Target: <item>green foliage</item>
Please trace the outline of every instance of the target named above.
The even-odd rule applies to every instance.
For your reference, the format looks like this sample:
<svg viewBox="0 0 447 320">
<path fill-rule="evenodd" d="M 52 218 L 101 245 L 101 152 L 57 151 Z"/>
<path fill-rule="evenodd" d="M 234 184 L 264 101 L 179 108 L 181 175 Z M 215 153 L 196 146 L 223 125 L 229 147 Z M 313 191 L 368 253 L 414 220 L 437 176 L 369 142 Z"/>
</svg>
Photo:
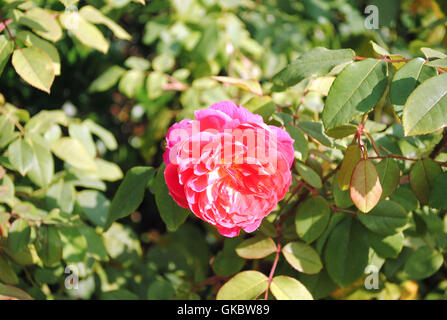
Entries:
<svg viewBox="0 0 447 320">
<path fill-rule="evenodd" d="M 0 72 L 2 87 L 0 97 L 0 298 L 25 299 L 405 299 L 447 298 L 445 282 L 447 241 L 446 161 L 447 125 L 445 26 L 446 7 L 442 1 L 370 1 L 380 9 L 380 30 L 364 29 L 364 6 L 359 2 L 346 0 L 304 1 L 143 0 L 81 2 L 64 0 L 34 1 L 9 0 L 0 2 Z M 165 183 L 163 158 L 165 134 L 172 123 L 194 116 L 194 111 L 221 100 L 232 100 L 261 116 L 267 124 L 284 128 L 294 140 L 295 159 L 292 168 L 293 181 L 286 196 L 250 237 L 244 232 L 237 238 L 223 238 L 210 226 L 174 202 Z M 371 268 L 377 271 L 379 289 L 367 290 L 365 281 Z M 79 290 L 70 288 L 69 272 L 79 277 Z"/>
</svg>

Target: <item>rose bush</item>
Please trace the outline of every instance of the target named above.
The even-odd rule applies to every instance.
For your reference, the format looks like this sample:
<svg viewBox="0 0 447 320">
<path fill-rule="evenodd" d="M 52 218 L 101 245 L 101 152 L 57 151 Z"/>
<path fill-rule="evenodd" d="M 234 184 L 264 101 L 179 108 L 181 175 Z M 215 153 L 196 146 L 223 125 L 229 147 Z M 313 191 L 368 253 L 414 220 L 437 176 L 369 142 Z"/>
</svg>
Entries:
<svg viewBox="0 0 447 320">
<path fill-rule="evenodd" d="M 263 1 L 201 0 L 109 0 L 87 1 L 67 0 L 0 0 L 0 299 L 428 299 L 446 299 L 447 206 L 446 57 L 445 0 L 360 1 L 342 0 Z"/>
</svg>

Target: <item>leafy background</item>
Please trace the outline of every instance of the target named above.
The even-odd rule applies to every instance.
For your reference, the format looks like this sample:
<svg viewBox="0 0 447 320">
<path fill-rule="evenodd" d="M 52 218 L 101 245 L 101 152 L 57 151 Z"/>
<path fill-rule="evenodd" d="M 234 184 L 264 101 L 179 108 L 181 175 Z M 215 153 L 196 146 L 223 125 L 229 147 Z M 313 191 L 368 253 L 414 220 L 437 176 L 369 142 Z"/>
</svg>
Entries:
<svg viewBox="0 0 447 320">
<path fill-rule="evenodd" d="M 425 57 L 442 58 L 446 42 L 446 8 L 443 1 L 421 0 L 382 1 L 316 0 L 291 1 L 173 0 L 130 1 L 126 0 L 86 1 L 65 0 L 19 1 L 10 0 L 0 3 L 1 132 L 0 247 L 0 297 L 51 299 L 172 299 L 257 298 L 270 286 L 269 298 L 390 299 L 445 299 L 447 295 L 446 269 L 443 261 L 447 243 L 447 225 L 445 197 L 446 177 L 438 163 L 446 161 L 442 148 L 442 129 L 423 136 L 404 137 L 399 118 L 409 93 L 405 87 L 382 86 L 388 93 L 378 95 L 366 126 L 380 148 L 401 157 L 420 158 L 435 155 L 437 159 L 414 162 L 396 158 L 383 159 L 376 168 L 387 196 L 367 215 L 356 217 L 351 213 L 353 205 L 349 196 L 336 182 L 343 170 L 333 177 L 324 176 L 342 161 L 351 138 L 336 139 L 322 131 L 328 127 L 323 106 L 339 105 L 338 97 L 325 99 L 333 79 L 322 70 L 322 77 L 307 77 L 315 69 L 302 57 L 323 54 L 317 47 L 332 49 L 353 48 L 357 57 L 422 58 L 411 63 L 424 69 L 414 80 L 420 83 L 443 71 L 442 61 L 430 68 L 424 65 Z M 291 185 L 291 197 L 279 207 L 253 236 L 243 235 L 234 239 L 224 239 L 212 228 L 175 205 L 168 194 L 162 175 L 163 138 L 169 126 L 180 119 L 193 117 L 193 111 L 221 100 L 231 99 L 262 115 L 266 121 L 286 128 L 297 142 L 295 176 L 307 186 L 298 192 L 299 183 Z M 365 265 L 375 265 L 380 271 L 380 290 L 366 290 L 363 284 Z M 380 30 L 366 30 L 364 9 L 367 4 L 377 5 L 380 13 Z M 281 249 L 273 222 L 286 211 L 291 213 L 282 223 L 282 254 L 273 279 L 266 279 Z M 67 289 L 67 264 L 79 272 L 79 290 Z M 289 74 L 278 73 L 300 56 L 305 62 Z M 404 63 L 381 63 L 387 67 L 386 76 L 391 78 Z M 435 196 L 425 193 L 433 184 L 438 185 Z M 428 166 L 429 179 L 419 179 Z M 413 173 L 417 187 L 407 184 Z M 253 284 L 253 290 L 244 291 L 244 284 Z M 398 178 L 383 184 L 384 176 Z M 355 62 L 366 66 L 371 60 Z M 316 223 L 307 223 L 316 214 Z"/>
</svg>

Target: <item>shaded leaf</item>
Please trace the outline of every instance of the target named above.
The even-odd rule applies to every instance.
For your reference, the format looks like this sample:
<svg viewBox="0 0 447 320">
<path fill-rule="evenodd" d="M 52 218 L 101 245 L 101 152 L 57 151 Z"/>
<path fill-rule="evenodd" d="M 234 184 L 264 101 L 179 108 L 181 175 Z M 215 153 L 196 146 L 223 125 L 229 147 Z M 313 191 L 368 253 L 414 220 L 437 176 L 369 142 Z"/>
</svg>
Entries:
<svg viewBox="0 0 447 320">
<path fill-rule="evenodd" d="M 114 221 L 129 215 L 136 210 L 143 200 L 145 190 L 149 181 L 154 176 L 154 169 L 151 167 L 134 167 L 127 172 L 125 177 L 118 189 L 111 203 L 104 229 L 108 230 Z"/>
<path fill-rule="evenodd" d="M 353 60 L 355 55 L 354 51 L 350 49 L 330 50 L 321 47 L 317 47 L 301 56 L 286 67 L 273 77 L 273 81 L 276 85 L 283 86 L 291 86 L 297 83 L 307 77 L 314 76 L 321 76 L 330 72 L 335 66 L 343 64 Z"/>
<path fill-rule="evenodd" d="M 429 277 L 435 273 L 442 265 L 444 260 L 442 254 L 434 249 L 427 246 L 422 246 L 412 253 L 406 262 L 404 269 L 410 279 L 418 280 L 423 279 Z"/>
<path fill-rule="evenodd" d="M 338 284 L 344 288 L 361 277 L 368 262 L 368 246 L 366 234 L 364 228 L 351 216 L 346 216 L 343 220 L 336 225 L 329 237 L 325 250 L 325 259 L 328 272 L 332 279 Z"/>
<path fill-rule="evenodd" d="M 404 208 L 399 204 L 390 200 L 383 200 L 378 202 L 376 206 L 367 214 L 359 214 L 358 217 L 360 221 L 364 225 L 370 230 L 376 233 L 387 235 L 391 235 L 401 231 L 403 227 L 407 224 L 409 218 Z"/>
<path fill-rule="evenodd" d="M 301 204 L 298 208 L 295 217 L 295 223 L 296 231 L 299 237 L 303 240 L 308 243 L 312 242 L 318 238 L 323 232 L 327 226 L 329 222 L 330 216 L 330 210 L 329 206 L 324 198 L 320 196 L 316 196 L 308 199 Z"/>
<path fill-rule="evenodd" d="M 428 204 L 430 195 L 431 188 L 434 186 L 435 180 L 442 172 L 441 166 L 434 161 L 428 158 L 415 162 L 411 169 L 409 176 L 409 180 L 411 188 L 414 193 L 418 199 L 422 204 Z"/>
</svg>

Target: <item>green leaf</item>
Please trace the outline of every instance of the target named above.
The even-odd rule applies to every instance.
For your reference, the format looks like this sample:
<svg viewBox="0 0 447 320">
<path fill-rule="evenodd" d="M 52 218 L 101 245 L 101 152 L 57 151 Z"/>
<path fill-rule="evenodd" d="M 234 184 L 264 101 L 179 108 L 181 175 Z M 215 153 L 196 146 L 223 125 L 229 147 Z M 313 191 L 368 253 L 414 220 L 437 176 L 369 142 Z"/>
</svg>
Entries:
<svg viewBox="0 0 447 320">
<path fill-rule="evenodd" d="M 148 289 L 147 296 L 148 300 L 169 300 L 173 298 L 175 294 L 175 290 L 171 283 L 168 281 L 163 279 L 159 279 L 155 281 L 148 287 Z"/>
<path fill-rule="evenodd" d="M 352 201 L 360 211 L 366 213 L 373 209 L 380 199 L 382 193 L 382 189 L 376 169 L 373 163 L 369 160 L 361 159 L 356 165 L 352 174 L 350 188 L 350 193 Z"/>
<path fill-rule="evenodd" d="M 325 129 L 327 130 L 347 124 L 357 116 L 367 112 L 377 104 L 381 98 L 387 85 L 387 63 L 383 60 L 371 59 L 367 59 L 362 61 L 353 63 L 347 66 L 337 77 L 330 89 L 323 112 L 322 118 Z"/>
<path fill-rule="evenodd" d="M 322 186 L 322 181 L 320 177 L 314 170 L 300 162 L 296 162 L 296 167 L 299 174 L 303 179 L 304 181 L 313 187 L 318 189 L 323 187 Z"/>
<path fill-rule="evenodd" d="M 151 99 L 155 99 L 159 97 L 163 94 L 163 85 L 167 83 L 167 79 L 165 75 L 159 72 L 150 72 L 146 79 L 146 90 L 149 98 Z"/>
<path fill-rule="evenodd" d="M 220 251 L 216 256 L 213 263 L 212 268 L 216 275 L 224 277 L 228 277 L 240 271 L 245 264 L 245 260 L 241 258 L 234 253 L 229 253 L 224 251 Z"/>
<path fill-rule="evenodd" d="M 298 242 L 291 242 L 284 246 L 282 250 L 284 256 L 290 265 L 295 269 L 300 272 L 308 274 L 315 274 L 319 273 L 322 268 L 322 263 L 318 254 L 312 247 L 304 243 L 296 241 Z"/>
<path fill-rule="evenodd" d="M 425 57 L 429 59 L 432 58 L 447 58 L 447 55 L 442 52 L 430 48 L 424 47 L 423 46 L 420 50 L 424 53 Z"/>
<path fill-rule="evenodd" d="M 212 76 L 211 78 L 222 83 L 232 85 L 244 90 L 260 96 L 263 96 L 263 94 L 261 86 L 258 81 L 254 80 L 247 80 L 243 79 L 224 76 Z"/>
<path fill-rule="evenodd" d="M 217 294 L 216 300 L 254 300 L 267 289 L 268 285 L 268 279 L 265 275 L 258 271 L 244 271 L 239 273 L 232 278 L 221 287 Z"/>
<path fill-rule="evenodd" d="M 184 223 L 189 213 L 189 211 L 179 206 L 172 198 L 169 193 L 169 190 L 166 184 L 165 179 L 164 173 L 165 169 L 164 163 L 158 170 L 154 183 L 155 197 L 156 203 L 161 217 L 170 231 L 175 231 L 180 225 Z"/>
<path fill-rule="evenodd" d="M 101 297 L 100 295 L 101 300 L 137 300 L 140 298 L 136 294 L 128 290 L 124 289 L 120 289 L 118 290 L 114 290 L 103 292 L 101 292 Z"/>
<path fill-rule="evenodd" d="M 58 41 L 62 36 L 62 32 L 61 28 L 53 14 L 46 10 L 36 7 L 27 11 L 24 15 L 19 18 L 18 23 L 30 27 L 37 34 L 44 38 L 54 42 Z"/>
<path fill-rule="evenodd" d="M 54 226 L 49 226 L 45 225 L 37 229 L 37 238 L 35 243 L 36 249 L 38 254 L 45 266 L 50 266 L 54 265 L 60 261 L 62 257 L 62 251 L 63 245 L 60 238 L 59 234 L 57 230 Z"/>
<path fill-rule="evenodd" d="M 421 58 L 416 58 L 406 63 L 402 68 L 401 68 L 396 72 L 391 83 L 390 90 L 390 95 L 391 103 L 395 105 L 396 111 L 401 111 L 411 93 L 412 93 L 414 89 L 426 80 L 436 75 L 437 73 L 435 69 L 426 66 L 426 61 Z"/>
<path fill-rule="evenodd" d="M 51 149 L 55 155 L 69 164 L 77 168 L 87 170 L 93 170 L 97 169 L 96 163 L 82 144 L 82 143 L 75 139 L 68 137 L 64 137 L 54 141 L 51 145 Z"/>
<path fill-rule="evenodd" d="M 131 39 L 131 35 L 128 33 L 120 26 L 111 19 L 102 14 L 101 12 L 92 6 L 87 5 L 80 8 L 79 14 L 86 20 L 92 23 L 97 24 L 102 24 L 108 27 L 118 39 L 129 40 Z"/>
<path fill-rule="evenodd" d="M 29 170 L 28 175 L 32 182 L 41 187 L 48 186 L 51 182 L 53 177 L 54 171 L 54 161 L 53 157 L 45 140 L 37 135 L 33 135 L 30 140 L 30 143 L 33 150 L 34 158 L 33 165 L 31 169 Z"/>
<path fill-rule="evenodd" d="M 68 126 L 68 120 L 66 115 L 63 110 L 52 110 L 50 111 L 46 110 L 42 110 L 34 116 L 27 122 L 25 126 L 25 130 L 27 133 L 44 134 L 53 127 L 54 124 L 60 124 L 64 126 Z"/>
<path fill-rule="evenodd" d="M 404 130 L 406 136 L 431 133 L 446 126 L 447 122 L 447 74 L 445 73 L 429 79 L 424 82 L 414 90 L 407 100 L 403 110 L 403 114 L 402 119 Z"/>
<path fill-rule="evenodd" d="M 277 300 L 314 300 L 311 294 L 303 284 L 297 280 L 291 277 L 287 276 L 277 276 L 272 279 L 270 290 Z"/>
<path fill-rule="evenodd" d="M 49 42 L 42 39 L 38 37 L 32 33 L 28 31 L 20 31 L 15 37 L 25 43 L 29 47 L 36 47 L 42 49 L 50 58 L 52 60 L 54 72 L 55 76 L 60 75 L 60 57 L 58 52 L 55 46 Z"/>
<path fill-rule="evenodd" d="M 428 158 L 420 160 L 415 163 L 411 169 L 409 176 L 409 180 L 411 188 L 413 192 L 422 204 L 428 204 L 431 190 L 434 185 L 436 179 L 442 172 L 441 166 L 434 161 Z"/>
<path fill-rule="evenodd" d="M 8 285 L 0 284 L 0 300 L 7 299 L 27 300 L 33 300 L 33 299 L 29 294 L 22 290 L 18 288 Z"/>
<path fill-rule="evenodd" d="M 381 56 L 390 56 L 390 53 L 384 48 L 380 46 L 376 43 L 374 41 L 370 40 L 369 42 L 371 45 L 374 52 Z"/>
<path fill-rule="evenodd" d="M 0 281 L 6 284 L 18 284 L 19 280 L 15 272 L 9 263 L 5 256 L 3 256 L 0 252 Z"/>
<path fill-rule="evenodd" d="M 324 132 L 323 124 L 319 122 L 306 121 L 303 121 L 299 122 L 299 128 L 301 129 L 312 138 L 316 140 L 325 146 L 329 147 L 333 147 L 333 142 Z"/>
<path fill-rule="evenodd" d="M 447 172 L 445 172 L 441 174 L 434 180 L 434 183 L 432 189 L 430 193 L 429 202 L 430 207 L 439 209 L 443 210 L 447 210 L 447 199 L 446 195 L 447 185 Z"/>
<path fill-rule="evenodd" d="M 299 160 L 304 162 L 307 158 L 309 149 L 307 140 L 303 133 L 300 129 L 296 127 L 291 125 L 286 125 L 286 130 L 294 140 L 293 146 L 295 151 L 295 157 Z"/>
<path fill-rule="evenodd" d="M 216 275 L 224 277 L 228 277 L 233 275 L 241 270 L 245 264 L 245 260 L 237 255 L 235 249 L 243 240 L 239 238 L 226 238 L 224 241 L 224 246 L 222 250 L 218 252 L 216 256 L 212 265 L 212 268 Z"/>
<path fill-rule="evenodd" d="M 354 51 L 350 49 L 330 50 L 320 47 L 318 47 L 302 55 L 297 59 L 286 67 L 273 77 L 274 84 L 281 86 L 291 86 L 310 76 L 321 76 L 328 73 L 336 66 L 353 61 L 355 55 Z"/>
<path fill-rule="evenodd" d="M 108 231 L 103 234 L 106 248 L 108 253 L 110 257 L 118 262 L 125 268 L 130 266 L 140 261 L 142 253 L 140 242 L 137 235 L 135 233 L 130 227 L 122 225 L 118 223 L 113 223 Z"/>
<path fill-rule="evenodd" d="M 87 226 L 81 226 L 78 230 L 84 237 L 86 241 L 87 245 L 86 250 L 87 248 L 87 255 L 92 257 L 97 260 L 102 261 L 108 261 L 108 256 L 103 237 L 94 230 L 94 229 Z"/>
<path fill-rule="evenodd" d="M 91 158 L 95 157 L 96 153 L 96 147 L 89 129 L 86 125 L 82 124 L 74 123 L 70 123 L 69 128 L 69 133 L 70 137 L 77 140 L 82 143 L 85 149 L 88 153 Z"/>
<path fill-rule="evenodd" d="M 30 244 L 28 244 L 25 248 L 20 251 L 16 253 L 12 251 L 9 247 L 4 247 L 4 250 L 6 254 L 10 257 L 13 262 L 19 265 L 25 266 L 37 264 L 40 260 L 34 247 L 34 245 Z"/>
<path fill-rule="evenodd" d="M 368 262 L 368 244 L 365 229 L 351 216 L 346 216 L 343 220 L 336 225 L 329 237 L 325 250 L 325 256 L 326 266 L 329 274 L 334 281 L 342 287 L 346 287 L 361 277 Z"/>
<path fill-rule="evenodd" d="M 88 119 L 83 122 L 83 124 L 84 124 L 88 127 L 91 132 L 99 138 L 100 138 L 107 148 L 107 149 L 112 151 L 117 149 L 118 145 L 116 140 L 112 133 L 94 122 Z"/>
<path fill-rule="evenodd" d="M 147 60 L 143 58 L 134 56 L 130 56 L 124 61 L 124 65 L 129 68 L 131 69 L 135 69 L 143 71 L 147 70 L 150 66 L 150 62 Z"/>
<path fill-rule="evenodd" d="M 422 246 L 412 253 L 405 264 L 404 270 L 410 279 L 419 280 L 429 277 L 439 270 L 442 265 L 444 260 L 442 254 L 434 249 L 427 246 Z"/>
<path fill-rule="evenodd" d="M 438 59 L 427 62 L 426 65 L 432 67 L 447 68 L 447 58 L 441 58 L 443 59 Z"/>
<path fill-rule="evenodd" d="M 213 60 L 216 55 L 218 51 L 218 43 L 220 38 L 219 35 L 219 29 L 215 21 L 204 26 L 202 36 L 193 50 L 193 56 L 200 60 L 209 61 Z"/>
<path fill-rule="evenodd" d="M 1 75 L 5 66 L 9 60 L 9 58 L 12 53 L 14 48 L 14 44 L 13 41 L 7 39 L 4 35 L 0 35 L 0 75 Z"/>
<path fill-rule="evenodd" d="M 93 224 L 97 226 L 103 227 L 105 226 L 110 206 L 110 201 L 100 192 L 92 190 L 84 190 L 79 192 L 77 196 L 77 201 L 82 210 L 87 217 Z"/>
<path fill-rule="evenodd" d="M 339 287 L 335 283 L 330 277 L 324 268 L 320 273 L 313 275 L 308 275 L 302 273 L 298 274 L 298 280 L 305 285 L 315 300 L 327 297 Z"/>
<path fill-rule="evenodd" d="M 168 52 L 164 52 L 152 59 L 152 66 L 155 71 L 161 73 L 166 72 L 172 70 L 175 64 L 175 58 L 172 53 Z"/>
<path fill-rule="evenodd" d="M 144 72 L 140 70 L 134 69 L 125 72 L 122 76 L 119 82 L 118 86 L 119 90 L 129 98 L 133 98 L 143 85 L 144 81 Z"/>
<path fill-rule="evenodd" d="M 390 201 L 391 200 L 400 204 L 405 208 L 407 212 L 409 212 L 415 210 L 418 206 L 418 201 L 414 194 L 410 188 L 408 183 L 406 184 L 401 184 L 396 190 L 390 197 Z"/>
<path fill-rule="evenodd" d="M 0 147 L 3 148 L 8 145 L 11 141 L 15 140 L 19 135 L 15 130 L 15 126 L 11 118 L 12 116 L 8 114 L 9 115 L 0 115 Z"/>
<path fill-rule="evenodd" d="M 339 172 L 337 172 L 334 177 L 333 183 L 332 184 L 332 188 L 334 199 L 334 200 L 336 207 L 344 209 L 348 208 L 354 205 L 350 197 L 350 193 L 349 190 L 342 191 L 338 183 L 338 176 Z"/>
<path fill-rule="evenodd" d="M 266 257 L 275 252 L 276 252 L 276 245 L 272 238 L 262 236 L 256 236 L 249 239 L 245 240 L 240 244 L 236 248 L 236 253 L 241 257 L 247 259 L 261 259 Z"/>
<path fill-rule="evenodd" d="M 60 179 L 58 182 L 50 186 L 47 191 L 46 196 L 46 203 L 49 209 L 60 208 L 63 212 L 67 213 L 71 213 L 73 210 L 76 195 L 75 190 L 73 185 L 69 183 L 64 183 L 64 179 Z"/>
<path fill-rule="evenodd" d="M 124 73 L 126 70 L 120 67 L 115 65 L 108 68 L 108 69 L 92 82 L 88 89 L 89 92 L 100 92 L 105 91 L 109 89 L 115 85 Z"/>
<path fill-rule="evenodd" d="M 379 256 L 383 258 L 396 258 L 402 250 L 403 247 L 404 237 L 403 233 L 401 232 L 391 235 L 382 235 L 372 232 L 368 232 L 368 241 L 370 245 Z"/>
<path fill-rule="evenodd" d="M 154 169 L 151 167 L 134 167 L 127 172 L 124 179 L 120 185 L 111 203 L 104 229 L 108 230 L 114 221 L 127 216 L 136 210 L 143 200 L 145 190 L 148 183 L 154 174 Z"/>
<path fill-rule="evenodd" d="M 320 196 L 310 198 L 305 201 L 298 207 L 295 218 L 295 223 L 296 231 L 299 237 L 306 242 L 310 243 L 317 239 L 324 231 L 329 223 L 330 215 L 330 209 L 328 204 L 324 198 Z"/>
<path fill-rule="evenodd" d="M 391 235 L 401 231 L 403 227 L 407 224 L 409 218 L 404 208 L 399 204 L 393 201 L 389 200 L 383 200 L 378 202 L 376 206 L 367 214 L 359 214 L 358 217 L 361 223 L 367 227 L 370 230 L 376 233 L 386 235 Z"/>
<path fill-rule="evenodd" d="M 24 177 L 28 171 L 32 168 L 34 159 L 33 149 L 25 139 L 20 138 L 15 141 L 9 145 L 8 150 L 8 158 L 10 162 L 19 172 Z"/>
<path fill-rule="evenodd" d="M 379 162 L 376 167 L 382 189 L 382 194 L 381 199 L 384 199 L 389 196 L 395 191 L 399 184 L 400 176 L 400 169 L 397 163 L 397 161 L 391 158 L 387 158 Z"/>
<path fill-rule="evenodd" d="M 2 180 L 3 180 L 1 185 L 0 186 L 0 203 L 6 203 L 11 206 L 14 204 L 15 188 L 14 182 L 12 180 L 8 175 L 4 175 Z"/>
<path fill-rule="evenodd" d="M 48 54 L 38 47 L 29 47 L 27 48 L 23 48 L 19 50 L 15 50 L 12 57 L 12 63 L 16 71 L 20 76 L 20 77 L 31 85 L 50 94 L 50 89 L 55 77 L 55 72 L 53 62 Z"/>
<path fill-rule="evenodd" d="M 337 181 L 339 186 L 342 191 L 348 190 L 350 185 L 352 174 L 356 165 L 361 159 L 362 152 L 358 145 L 350 145 L 347 149 L 339 170 L 337 176 Z"/>
<path fill-rule="evenodd" d="M 26 247 L 30 240 L 31 230 L 29 224 L 26 220 L 22 219 L 16 219 L 12 224 L 9 230 L 8 238 L 7 239 L 8 247 L 13 253 L 17 253 L 21 251 Z"/>
<path fill-rule="evenodd" d="M 66 11 L 59 16 L 60 21 L 64 28 L 71 31 L 74 36 L 82 43 L 87 46 L 98 50 L 106 54 L 109 48 L 109 43 L 104 37 L 102 33 L 92 24 L 85 19 L 77 12 L 72 12 Z"/>
<path fill-rule="evenodd" d="M 63 258 L 66 262 L 71 263 L 83 262 L 85 260 L 87 251 L 87 242 L 85 238 L 78 228 L 68 227 L 59 227 L 58 229 L 61 240 L 63 247 Z"/>
<path fill-rule="evenodd" d="M 263 97 L 253 96 L 255 97 L 249 98 L 251 99 L 244 103 L 244 107 L 248 109 L 250 112 L 261 115 L 263 117 L 264 121 L 267 121 L 277 109 L 276 105 L 273 102 L 273 101 L 267 98 Z"/>
<path fill-rule="evenodd" d="M 339 139 L 349 136 L 356 133 L 357 131 L 357 126 L 348 124 L 349 125 L 344 125 L 329 129 L 325 133 L 330 137 L 334 138 Z"/>
</svg>

